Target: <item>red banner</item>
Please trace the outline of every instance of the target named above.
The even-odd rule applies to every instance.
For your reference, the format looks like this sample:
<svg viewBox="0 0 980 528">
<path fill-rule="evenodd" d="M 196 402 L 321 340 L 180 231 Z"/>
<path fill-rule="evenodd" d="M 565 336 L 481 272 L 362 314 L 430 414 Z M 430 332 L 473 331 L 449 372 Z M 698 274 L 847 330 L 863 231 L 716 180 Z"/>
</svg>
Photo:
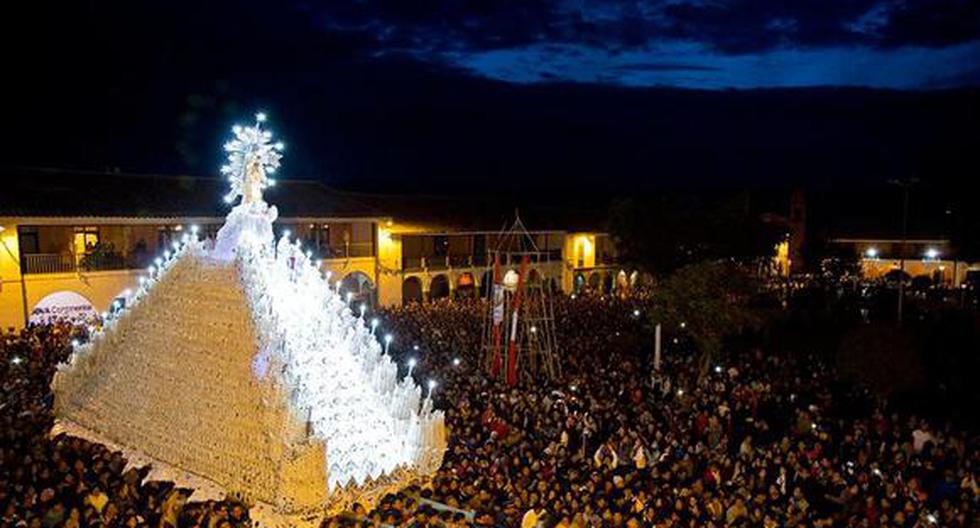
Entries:
<svg viewBox="0 0 980 528">
<path fill-rule="evenodd" d="M 508 347 L 507 370 L 507 383 L 514 386 L 517 382 L 516 364 L 517 360 L 516 353 L 516 342 L 519 314 L 521 308 L 523 284 L 529 262 L 529 256 L 525 255 L 522 261 L 512 304 L 512 322 Z"/>
<path fill-rule="evenodd" d="M 499 375 L 501 368 L 501 334 L 503 318 L 504 298 L 504 292 L 500 270 L 499 258 L 499 254 L 495 254 L 494 259 L 493 273 L 492 302 L 493 308 L 492 312 L 493 324 L 492 330 L 493 334 L 491 374 L 494 378 Z"/>
</svg>

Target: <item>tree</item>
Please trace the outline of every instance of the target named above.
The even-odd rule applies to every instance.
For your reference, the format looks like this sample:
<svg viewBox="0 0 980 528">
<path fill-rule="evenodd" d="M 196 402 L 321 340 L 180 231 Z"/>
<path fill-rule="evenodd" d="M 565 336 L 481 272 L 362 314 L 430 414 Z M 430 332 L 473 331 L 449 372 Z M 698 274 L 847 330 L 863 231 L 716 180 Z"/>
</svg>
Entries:
<svg viewBox="0 0 980 528">
<path fill-rule="evenodd" d="M 729 261 L 708 261 L 687 265 L 675 271 L 657 285 L 653 292 L 654 310 L 650 316 L 652 324 L 661 323 L 669 331 L 686 332 L 701 354 L 701 372 L 705 373 L 721 350 L 725 338 L 761 324 L 764 320 L 763 312 L 754 305 L 760 289 L 758 280 L 742 266 Z"/>
<path fill-rule="evenodd" d="M 721 259 L 733 259 L 740 263 L 773 256 L 775 244 L 779 241 L 782 229 L 764 222 L 761 216 L 752 210 L 748 194 L 742 194 L 734 197 L 707 199 L 697 196 L 678 196 L 664 195 L 650 199 L 627 198 L 616 202 L 611 209 L 610 227 L 621 256 L 626 260 L 655 275 L 663 275 L 690 264 Z"/>
</svg>

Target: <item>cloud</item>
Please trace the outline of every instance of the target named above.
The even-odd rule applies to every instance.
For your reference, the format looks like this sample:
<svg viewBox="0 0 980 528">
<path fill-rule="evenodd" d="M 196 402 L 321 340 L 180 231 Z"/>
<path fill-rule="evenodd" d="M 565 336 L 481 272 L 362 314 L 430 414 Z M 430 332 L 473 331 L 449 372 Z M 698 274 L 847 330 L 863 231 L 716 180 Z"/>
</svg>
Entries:
<svg viewBox="0 0 980 528">
<path fill-rule="evenodd" d="M 980 42 L 980 3 L 973 0 L 768 0 L 502 0 L 494 2 L 406 2 L 402 0 L 364 0 L 354 3 L 325 4 L 316 8 L 324 27 L 333 31 L 369 33 L 376 44 L 372 55 L 407 54 L 424 61 L 460 67 L 476 74 L 514 82 L 564 80 L 580 82 L 612 82 L 620 84 L 674 82 L 682 76 L 655 74 L 685 72 L 684 83 L 743 86 L 737 73 L 711 76 L 701 74 L 737 66 L 760 72 L 760 62 L 772 70 L 804 57 L 808 60 L 826 60 L 826 78 L 800 76 L 799 71 L 816 72 L 820 65 L 798 65 L 781 75 L 775 71 L 764 78 L 776 78 L 780 85 L 804 79 L 823 85 L 842 80 L 833 71 L 847 68 L 845 62 L 871 56 L 886 62 L 879 76 L 859 74 L 844 83 L 895 86 L 888 62 L 910 64 L 899 56 L 944 58 L 943 50 Z M 683 58 L 665 56 L 663 52 L 681 49 Z M 957 71 L 926 73 L 954 77 Z"/>
</svg>

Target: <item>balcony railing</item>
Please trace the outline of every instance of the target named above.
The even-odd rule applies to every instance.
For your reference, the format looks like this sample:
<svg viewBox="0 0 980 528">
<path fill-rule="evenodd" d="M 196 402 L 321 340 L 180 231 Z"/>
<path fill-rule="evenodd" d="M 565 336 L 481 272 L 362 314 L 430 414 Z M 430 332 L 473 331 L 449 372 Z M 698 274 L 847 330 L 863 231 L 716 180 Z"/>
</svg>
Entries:
<svg viewBox="0 0 980 528">
<path fill-rule="evenodd" d="M 22 269 L 24 274 L 63 273 L 74 272 L 77 266 L 75 256 L 71 254 L 49 253 L 43 254 L 26 254 L 22 256 L 21 263 Z"/>
<path fill-rule="evenodd" d="M 44 253 L 42 254 L 26 254 L 22 256 L 22 269 L 25 274 L 68 273 L 79 271 L 102 271 L 134 269 L 144 266 L 142 260 L 135 255 L 126 255 L 114 253 L 96 253 L 83 255 L 79 257 L 69 253 Z"/>
<path fill-rule="evenodd" d="M 374 245 L 371 241 L 361 243 L 351 243 L 335 246 L 321 245 L 318 250 L 315 247 L 313 252 L 318 254 L 324 259 L 337 259 L 352 258 L 371 257 L 375 256 L 374 249 Z"/>
</svg>

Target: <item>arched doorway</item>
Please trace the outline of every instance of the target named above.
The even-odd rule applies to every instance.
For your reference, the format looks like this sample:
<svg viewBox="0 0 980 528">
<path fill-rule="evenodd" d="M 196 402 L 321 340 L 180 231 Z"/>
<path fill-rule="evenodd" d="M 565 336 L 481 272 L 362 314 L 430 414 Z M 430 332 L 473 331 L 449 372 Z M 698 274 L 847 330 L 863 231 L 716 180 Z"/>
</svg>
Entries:
<svg viewBox="0 0 980 528">
<path fill-rule="evenodd" d="M 601 286 L 601 275 L 597 272 L 593 272 L 588 279 L 588 288 L 594 293 L 598 293 Z"/>
<path fill-rule="evenodd" d="M 612 292 L 614 287 L 615 282 L 613 274 L 606 274 L 603 278 L 602 284 L 603 284 L 602 290 L 604 294 L 608 294 Z"/>
<path fill-rule="evenodd" d="M 448 297 L 450 293 L 449 282 L 448 278 L 445 275 L 442 274 L 434 276 L 430 284 L 429 293 L 429 300 L 434 300 Z"/>
<path fill-rule="evenodd" d="M 45 324 L 63 320 L 79 323 L 96 320 L 99 315 L 93 304 L 85 296 L 73 291 L 65 290 L 51 293 L 40 300 L 31 311 L 28 321 L 33 324 Z"/>
<path fill-rule="evenodd" d="M 492 289 L 493 284 L 492 275 L 491 271 L 485 271 L 481 276 L 479 287 L 480 289 L 480 296 L 483 298 L 488 298 Z"/>
<path fill-rule="evenodd" d="M 477 292 L 475 280 L 472 274 L 468 272 L 463 272 L 457 279 L 455 294 L 456 298 L 475 298 Z"/>
<path fill-rule="evenodd" d="M 421 303 L 423 300 L 423 296 L 422 283 L 418 277 L 408 277 L 403 283 L 402 290 L 403 304 L 413 303 L 411 302 Z"/>
<path fill-rule="evenodd" d="M 359 271 L 355 271 L 345 276 L 341 283 L 340 287 L 343 296 L 352 293 L 352 302 L 359 303 L 366 303 L 370 305 L 374 305 L 374 289 L 373 284 L 369 277 L 364 273 Z"/>
</svg>

